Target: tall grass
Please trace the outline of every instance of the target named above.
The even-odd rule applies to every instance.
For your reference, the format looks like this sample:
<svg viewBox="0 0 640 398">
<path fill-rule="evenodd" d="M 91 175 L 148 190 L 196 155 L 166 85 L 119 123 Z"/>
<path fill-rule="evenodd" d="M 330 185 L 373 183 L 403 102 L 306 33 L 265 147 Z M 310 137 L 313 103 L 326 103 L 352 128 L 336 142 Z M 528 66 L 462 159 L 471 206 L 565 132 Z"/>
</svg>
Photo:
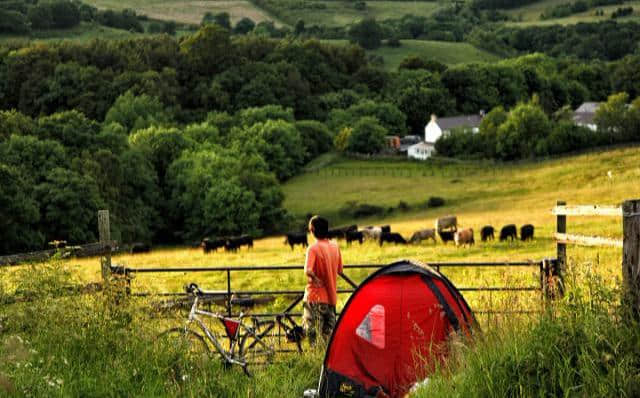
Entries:
<svg viewBox="0 0 640 398">
<path fill-rule="evenodd" d="M 13 283 L 37 287 L 38 300 L 0 306 L 0 395 L 57 397 L 138 396 L 156 397 L 169 396 L 252 397 L 299 396 L 305 389 L 316 385 L 321 359 L 319 350 L 302 355 L 281 356 L 277 364 L 257 371 L 251 380 L 238 368 L 225 369 L 216 356 L 202 362 L 188 362 L 186 353 L 178 347 L 154 338 L 158 333 L 157 324 L 149 313 L 147 303 L 123 300 L 116 290 L 114 294 L 101 293 L 81 296 L 68 296 L 68 290 L 55 287 L 76 284 L 64 264 L 54 263 L 35 268 L 28 272 L 12 274 Z"/>
<path fill-rule="evenodd" d="M 494 329 L 472 346 L 457 346 L 450 360 L 417 391 L 415 397 L 558 397 L 562 396 L 605 397 L 632 397 L 640 395 L 640 324 L 631 318 L 627 310 L 620 305 L 620 290 L 597 273 L 589 263 L 574 266 L 567 281 L 567 295 L 527 327 Z"/>
</svg>

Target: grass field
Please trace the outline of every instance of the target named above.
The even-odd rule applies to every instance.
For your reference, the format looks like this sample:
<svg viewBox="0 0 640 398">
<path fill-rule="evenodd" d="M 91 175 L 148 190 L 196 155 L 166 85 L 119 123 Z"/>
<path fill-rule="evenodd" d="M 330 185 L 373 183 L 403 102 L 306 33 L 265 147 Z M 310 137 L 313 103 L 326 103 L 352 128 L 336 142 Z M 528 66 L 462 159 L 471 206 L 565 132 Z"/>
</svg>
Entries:
<svg viewBox="0 0 640 398">
<path fill-rule="evenodd" d="M 144 14 L 151 18 L 163 20 L 171 20 L 182 23 L 195 24 L 199 24 L 206 12 L 216 13 L 225 12 L 229 12 L 233 24 L 244 17 L 250 18 L 256 23 L 267 20 L 272 20 L 278 24 L 278 20 L 261 9 L 254 6 L 251 2 L 244 0 L 201 0 L 197 1 L 167 0 L 129 0 L 125 1 L 115 0 L 87 0 L 87 3 L 92 5 L 101 9 L 111 9 L 118 10 L 126 8 L 134 9 L 139 14 Z"/>
<path fill-rule="evenodd" d="M 486 224 L 496 225 L 533 223 L 537 228 L 534 242 L 479 242 L 469 249 L 430 243 L 408 246 L 379 246 L 372 242 L 348 247 L 341 243 L 344 262 L 386 264 L 402 258 L 426 261 L 500 261 L 536 259 L 555 256 L 555 244 L 551 237 L 556 221 L 549 211 L 560 198 L 571 204 L 613 204 L 639 196 L 640 148 L 627 148 L 520 165 L 455 164 L 448 166 L 400 161 L 358 161 L 326 156 L 323 169 L 296 177 L 285 184 L 286 206 L 295 216 L 311 212 L 327 215 L 336 224 L 387 224 L 405 236 L 418 229 L 431 227 L 438 216 L 456 213 L 461 226 L 477 229 Z M 0 360 L 0 391 L 19 391 L 25 395 L 58 396 L 96 395 L 254 397 L 298 396 L 317 381 L 322 354 L 316 351 L 302 356 L 279 356 L 278 364 L 258 372 L 250 381 L 238 370 L 223 371 L 217 361 L 185 363 L 184 353 L 176 347 L 157 346 L 153 338 L 160 328 L 179 321 L 156 318 L 148 309 L 148 299 L 133 299 L 113 307 L 113 297 L 100 295 L 57 299 L 49 297 L 32 303 L 0 306 L 0 349 L 8 359 Z M 115 256 L 113 262 L 132 267 L 163 267 L 303 264 L 305 252 L 300 248 L 290 250 L 279 236 L 257 240 L 253 250 L 230 254 L 221 252 L 205 255 L 200 249 L 158 248 L 148 254 Z M 38 291 L 70 281 L 84 283 L 100 280 L 100 266 L 96 258 L 66 260 L 49 264 L 0 269 L 0 298 L 10 297 L 15 292 Z M 596 286 L 619 286 L 621 249 L 568 247 L 571 284 L 579 295 L 593 296 L 593 282 L 582 290 L 583 274 L 599 274 Z M 457 287 L 513 286 L 535 286 L 540 282 L 536 268 L 514 270 L 441 268 Z M 208 289 L 226 289 L 226 275 L 211 273 L 138 274 L 132 282 L 132 291 L 179 292 L 185 283 L 193 281 Z M 232 272 L 232 289 L 302 289 L 304 281 L 301 270 L 264 272 Z M 541 309 L 540 292 L 514 293 L 463 293 L 475 311 L 490 310 Z M 402 199 L 412 208 L 406 212 L 393 212 L 382 217 L 354 220 L 339 216 L 339 210 L 348 200 L 393 207 Z M 621 219 L 596 217 L 568 218 L 568 232 L 621 237 Z M 482 375 L 492 370 L 482 370 L 487 359 L 517 361 L 533 361 L 510 353 L 524 344 L 512 339 L 502 355 L 501 337 L 477 355 L 469 354 Z M 530 321 L 528 317 L 478 315 L 484 330 L 499 330 L 493 326 L 514 327 Z M 446 199 L 446 206 L 427 210 L 417 207 L 432 195 Z M 559 350 L 541 353 L 533 341 L 531 349 L 535 355 L 548 355 L 553 364 Z M 267 310 L 282 310 L 289 302 L 282 297 L 268 306 Z M 549 337 L 567 336 L 551 319 Z M 365 278 L 370 271 L 346 271 L 356 282 Z M 509 386 L 509 379 L 496 374 L 490 381 Z M 15 365 L 19 353 L 30 362 L 29 367 Z M 446 375 L 438 379 L 438 386 L 459 380 Z M 23 350 L 13 335 L 23 336 L 30 344 Z M 564 365 L 557 371 L 572 372 L 572 365 Z M 452 396 L 448 388 L 443 389 L 437 396 Z M 533 388 L 531 382 L 523 379 L 524 388 Z M 476 376 L 477 383 L 484 384 L 484 376 Z M 345 303 L 346 295 L 340 295 L 339 306 Z"/>
<path fill-rule="evenodd" d="M 286 22 L 293 26 L 298 20 L 302 20 L 308 25 L 344 26 L 358 21 L 363 18 L 372 17 L 378 20 L 391 19 L 398 19 L 405 15 L 428 16 L 443 5 L 436 2 L 431 2 L 419 1 L 415 2 L 409 1 L 368 1 L 365 10 L 356 10 L 353 2 L 345 1 L 314 1 L 313 4 L 321 4 L 324 8 L 323 9 L 313 8 L 297 9 L 288 7 L 286 2 L 281 2 L 273 0 L 269 3 L 278 10 L 278 15 Z"/>
<path fill-rule="evenodd" d="M 401 46 L 396 48 L 384 46 L 374 50 L 367 51 L 366 53 L 383 57 L 384 61 L 384 68 L 388 70 L 397 70 L 397 68 L 404 59 L 409 56 L 419 56 L 429 59 L 433 59 L 448 65 L 461 63 L 480 62 L 491 62 L 498 61 L 500 58 L 492 53 L 479 49 L 468 43 L 463 43 L 419 40 L 401 40 Z M 348 40 L 322 40 L 326 42 L 337 44 L 346 44 Z"/>
<path fill-rule="evenodd" d="M 611 13 L 621 7 L 633 7 L 634 11 L 633 15 L 626 17 L 617 19 L 618 22 L 628 21 L 632 20 L 636 21 L 640 19 L 640 14 L 637 12 L 640 7 L 640 2 L 637 1 L 627 2 L 621 5 L 602 6 L 595 8 L 563 18 L 557 18 L 545 20 L 540 20 L 540 15 L 546 10 L 558 5 L 573 2 L 568 0 L 544 0 L 521 7 L 503 11 L 513 18 L 518 20 L 518 22 L 510 22 L 506 25 L 523 27 L 528 26 L 532 26 L 555 25 L 555 24 L 566 25 L 574 24 L 582 22 L 597 22 L 611 20 Z M 595 16 L 595 10 L 604 10 L 604 16 Z"/>
</svg>

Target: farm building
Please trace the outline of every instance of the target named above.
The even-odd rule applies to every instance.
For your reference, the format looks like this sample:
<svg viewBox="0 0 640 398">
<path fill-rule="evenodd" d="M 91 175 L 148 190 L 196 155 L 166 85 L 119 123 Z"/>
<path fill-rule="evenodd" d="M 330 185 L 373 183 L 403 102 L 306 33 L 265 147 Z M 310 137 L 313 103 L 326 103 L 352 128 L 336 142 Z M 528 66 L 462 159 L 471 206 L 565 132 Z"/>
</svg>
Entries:
<svg viewBox="0 0 640 398">
<path fill-rule="evenodd" d="M 412 159 L 425 160 L 432 156 L 435 151 L 435 147 L 433 143 L 423 142 L 410 146 L 407 151 L 408 157 Z"/>
<path fill-rule="evenodd" d="M 585 102 L 578 107 L 574 112 L 573 116 L 573 120 L 576 125 L 586 127 L 593 131 L 597 131 L 597 127 L 594 121 L 596 111 L 597 111 L 601 103 L 595 102 Z"/>
<path fill-rule="evenodd" d="M 409 147 L 407 151 L 408 158 L 424 160 L 430 157 L 435 151 L 435 143 L 441 136 L 449 133 L 454 129 L 459 129 L 470 130 L 474 133 L 477 133 L 484 114 L 481 110 L 480 114 L 466 115 L 444 118 L 438 118 L 434 115 L 431 115 L 431 119 L 425 128 L 425 136 L 424 141 Z"/>
</svg>

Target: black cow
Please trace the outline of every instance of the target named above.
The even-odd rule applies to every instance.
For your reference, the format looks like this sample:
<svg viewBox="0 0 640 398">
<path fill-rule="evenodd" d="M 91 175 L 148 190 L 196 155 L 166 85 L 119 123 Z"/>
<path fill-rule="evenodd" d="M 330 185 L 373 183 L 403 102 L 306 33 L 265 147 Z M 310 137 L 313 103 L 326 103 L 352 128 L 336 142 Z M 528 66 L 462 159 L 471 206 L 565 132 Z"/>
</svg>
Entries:
<svg viewBox="0 0 640 398">
<path fill-rule="evenodd" d="M 487 225 L 481 228 L 481 239 L 484 243 L 485 242 L 489 240 L 494 240 L 494 229 L 491 225 Z"/>
<path fill-rule="evenodd" d="M 137 242 L 132 244 L 130 252 L 131 254 L 146 253 L 151 251 L 151 245 L 146 243 L 143 243 Z"/>
<path fill-rule="evenodd" d="M 235 252 L 243 246 L 247 246 L 248 249 L 253 247 L 253 237 L 246 235 L 238 237 L 234 237 L 228 238 L 225 244 L 225 250 L 228 251 Z"/>
<path fill-rule="evenodd" d="M 407 244 L 407 241 L 398 233 L 391 233 L 389 232 L 385 233 L 383 232 L 380 237 L 380 238 L 379 242 L 381 247 L 385 241 L 386 242 L 398 244 Z"/>
<path fill-rule="evenodd" d="M 206 239 L 203 239 L 200 245 L 202 247 L 203 251 L 205 254 L 210 252 L 211 251 L 217 252 L 217 249 L 225 247 L 226 241 L 226 239 L 220 239 L 222 238 L 214 239 L 204 238 Z"/>
<path fill-rule="evenodd" d="M 517 229 L 515 225 L 514 224 L 510 224 L 502 227 L 500 234 L 499 240 L 502 242 L 509 238 L 511 238 L 512 241 L 517 239 Z"/>
<path fill-rule="evenodd" d="M 383 234 L 384 233 L 389 233 L 391 232 L 391 228 L 390 225 L 384 225 L 380 227 Z"/>
<path fill-rule="evenodd" d="M 526 224 L 521 227 L 520 231 L 521 239 L 522 241 L 533 240 L 534 236 L 534 226 L 530 224 Z"/>
<path fill-rule="evenodd" d="M 286 238 L 284 243 L 290 245 L 291 249 L 293 250 L 295 245 L 299 244 L 300 245 L 304 247 L 308 247 L 307 233 L 304 234 L 290 233 L 286 234 Z"/>
<path fill-rule="evenodd" d="M 455 231 L 438 231 L 438 235 L 439 235 L 443 243 L 445 244 L 449 241 L 454 241 L 455 233 Z"/>
<path fill-rule="evenodd" d="M 353 241 L 357 241 L 361 244 L 362 244 L 364 240 L 364 236 L 362 232 L 360 231 L 348 231 L 346 234 L 346 241 L 348 245 Z"/>
<path fill-rule="evenodd" d="M 329 229 L 327 237 L 329 239 L 342 239 L 346 238 L 347 233 L 357 231 L 357 225 L 349 225 L 351 226 L 341 227 L 339 228 Z"/>
</svg>

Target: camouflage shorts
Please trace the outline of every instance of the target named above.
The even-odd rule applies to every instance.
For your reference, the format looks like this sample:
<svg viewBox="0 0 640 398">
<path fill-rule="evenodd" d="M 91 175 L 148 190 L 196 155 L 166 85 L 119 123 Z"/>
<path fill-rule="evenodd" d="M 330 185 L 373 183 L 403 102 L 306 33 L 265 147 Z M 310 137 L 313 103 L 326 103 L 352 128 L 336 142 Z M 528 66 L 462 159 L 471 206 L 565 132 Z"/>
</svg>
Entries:
<svg viewBox="0 0 640 398">
<path fill-rule="evenodd" d="M 314 344 L 319 331 L 326 342 L 331 334 L 336 322 L 335 306 L 323 303 L 312 303 L 304 302 L 303 305 L 304 309 L 303 316 L 303 326 L 311 344 Z"/>
</svg>

